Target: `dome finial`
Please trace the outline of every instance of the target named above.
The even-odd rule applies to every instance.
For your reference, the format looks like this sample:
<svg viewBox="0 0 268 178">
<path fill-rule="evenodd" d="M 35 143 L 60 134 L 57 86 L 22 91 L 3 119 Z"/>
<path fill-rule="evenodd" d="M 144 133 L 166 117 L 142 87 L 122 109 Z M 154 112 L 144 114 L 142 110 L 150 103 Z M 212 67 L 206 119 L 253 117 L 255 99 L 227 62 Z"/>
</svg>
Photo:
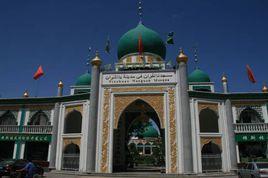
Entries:
<svg viewBox="0 0 268 178">
<path fill-rule="evenodd" d="M 142 24 L 142 20 L 143 14 L 142 4 L 141 0 L 139 0 L 138 5 L 138 11 L 139 19 L 139 23 Z"/>
<path fill-rule="evenodd" d="M 222 77 L 221 81 L 222 79 L 222 83 L 227 83 L 228 80 L 226 75 L 227 74 L 223 73 Z"/>
<path fill-rule="evenodd" d="M 189 58 L 185 55 L 183 50 L 181 46 L 179 50 L 179 55 L 177 57 L 177 61 L 178 63 L 182 62 L 187 63 L 188 59 Z"/>
<path fill-rule="evenodd" d="M 268 88 L 266 84 L 266 82 L 264 82 L 263 85 L 262 92 L 264 93 L 268 93 Z"/>
<path fill-rule="evenodd" d="M 91 61 L 92 66 L 93 65 L 100 66 L 102 62 L 102 61 L 99 56 L 99 53 L 96 49 L 95 56 Z"/>
</svg>

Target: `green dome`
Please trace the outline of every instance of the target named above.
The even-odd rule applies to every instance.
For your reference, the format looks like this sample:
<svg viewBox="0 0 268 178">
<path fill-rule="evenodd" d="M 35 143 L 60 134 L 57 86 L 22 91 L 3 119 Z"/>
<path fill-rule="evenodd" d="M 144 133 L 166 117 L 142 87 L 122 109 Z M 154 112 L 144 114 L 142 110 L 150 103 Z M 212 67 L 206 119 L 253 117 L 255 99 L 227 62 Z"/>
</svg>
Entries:
<svg viewBox="0 0 268 178">
<path fill-rule="evenodd" d="M 86 73 L 78 77 L 75 84 L 76 86 L 83 85 L 90 85 L 91 83 L 91 75 L 88 73 Z"/>
<path fill-rule="evenodd" d="M 150 125 L 151 126 L 149 126 L 145 128 L 144 127 L 144 132 L 141 133 L 141 136 L 146 137 L 158 137 L 159 135 L 157 131 L 154 127 Z"/>
<path fill-rule="evenodd" d="M 142 39 L 143 51 L 144 52 L 146 52 L 156 54 L 160 56 L 164 59 L 165 59 L 166 51 L 165 43 L 163 42 L 158 33 L 144 26 L 143 24 L 139 23 L 136 28 L 130 30 L 123 35 L 120 39 L 118 45 L 118 57 L 119 59 L 128 54 L 135 53 L 139 52 L 138 51 L 138 40 L 140 35 Z"/>
<path fill-rule="evenodd" d="M 188 82 L 209 82 L 211 81 L 209 76 L 207 75 L 209 74 L 207 74 L 201 70 L 199 69 L 197 69 L 191 73 L 188 78 Z"/>
</svg>

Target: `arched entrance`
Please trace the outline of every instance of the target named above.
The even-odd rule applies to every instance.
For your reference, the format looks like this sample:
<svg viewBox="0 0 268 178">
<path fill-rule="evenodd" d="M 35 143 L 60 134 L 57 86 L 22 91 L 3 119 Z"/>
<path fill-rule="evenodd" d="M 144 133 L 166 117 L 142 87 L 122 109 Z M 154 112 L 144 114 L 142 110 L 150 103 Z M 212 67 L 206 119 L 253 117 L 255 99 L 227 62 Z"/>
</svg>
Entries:
<svg viewBox="0 0 268 178">
<path fill-rule="evenodd" d="M 67 145 L 64 150 L 63 155 L 63 160 L 62 169 L 65 170 L 79 170 L 79 163 L 80 153 L 80 149 L 78 145 L 73 143 L 71 143 Z"/>
<path fill-rule="evenodd" d="M 201 150 L 202 156 L 202 169 L 204 172 L 211 171 L 220 171 L 222 169 L 222 165 L 221 150 L 219 146 L 211 141 L 210 142 L 206 144 L 202 147 L 202 152 Z"/>
<path fill-rule="evenodd" d="M 159 171 L 165 167 L 165 142 L 164 129 L 162 129 L 159 118 L 156 112 L 149 104 L 142 100 L 138 99 L 127 106 L 123 112 L 122 112 L 118 122 L 118 127 L 114 129 L 113 156 L 113 172 L 138 171 Z"/>
</svg>

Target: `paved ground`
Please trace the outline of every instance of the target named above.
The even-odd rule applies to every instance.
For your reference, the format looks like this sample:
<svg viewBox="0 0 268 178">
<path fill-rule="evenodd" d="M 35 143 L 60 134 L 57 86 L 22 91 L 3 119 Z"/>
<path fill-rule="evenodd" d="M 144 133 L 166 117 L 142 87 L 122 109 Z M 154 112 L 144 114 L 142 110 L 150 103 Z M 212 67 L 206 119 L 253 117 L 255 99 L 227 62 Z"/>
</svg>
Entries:
<svg viewBox="0 0 268 178">
<path fill-rule="evenodd" d="M 144 173 L 140 172 L 140 173 L 135 172 L 131 173 L 126 173 L 106 174 L 85 174 L 74 172 L 68 172 L 59 171 L 55 172 L 51 172 L 45 173 L 44 178 L 149 178 L 147 177 L 154 178 L 237 178 L 237 176 L 235 175 L 229 174 L 215 173 L 211 174 L 193 175 L 170 175 L 151 172 Z M 8 176 L 4 176 L 1 178 L 9 178 Z"/>
<path fill-rule="evenodd" d="M 194 175 L 171 175 L 156 173 L 126 173 L 106 174 L 82 174 L 66 172 L 49 172 L 51 173 L 47 173 L 45 176 L 49 178 L 119 178 L 149 178 L 147 177 L 156 178 L 237 178 L 237 176 L 232 174 L 213 173 L 213 174 Z"/>
</svg>

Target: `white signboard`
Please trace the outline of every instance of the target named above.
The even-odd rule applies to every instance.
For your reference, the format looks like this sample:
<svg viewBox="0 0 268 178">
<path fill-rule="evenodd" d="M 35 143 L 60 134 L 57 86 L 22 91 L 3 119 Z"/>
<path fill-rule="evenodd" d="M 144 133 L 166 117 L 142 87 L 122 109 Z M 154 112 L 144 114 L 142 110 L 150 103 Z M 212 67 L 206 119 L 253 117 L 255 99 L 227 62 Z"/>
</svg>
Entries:
<svg viewBox="0 0 268 178">
<path fill-rule="evenodd" d="M 175 73 L 173 72 L 161 72 L 157 73 L 151 72 L 153 73 L 134 73 L 114 74 L 104 74 L 103 77 L 103 85 L 111 85 L 134 84 L 157 84 L 170 83 L 174 83 L 176 82 L 175 77 Z"/>
</svg>

